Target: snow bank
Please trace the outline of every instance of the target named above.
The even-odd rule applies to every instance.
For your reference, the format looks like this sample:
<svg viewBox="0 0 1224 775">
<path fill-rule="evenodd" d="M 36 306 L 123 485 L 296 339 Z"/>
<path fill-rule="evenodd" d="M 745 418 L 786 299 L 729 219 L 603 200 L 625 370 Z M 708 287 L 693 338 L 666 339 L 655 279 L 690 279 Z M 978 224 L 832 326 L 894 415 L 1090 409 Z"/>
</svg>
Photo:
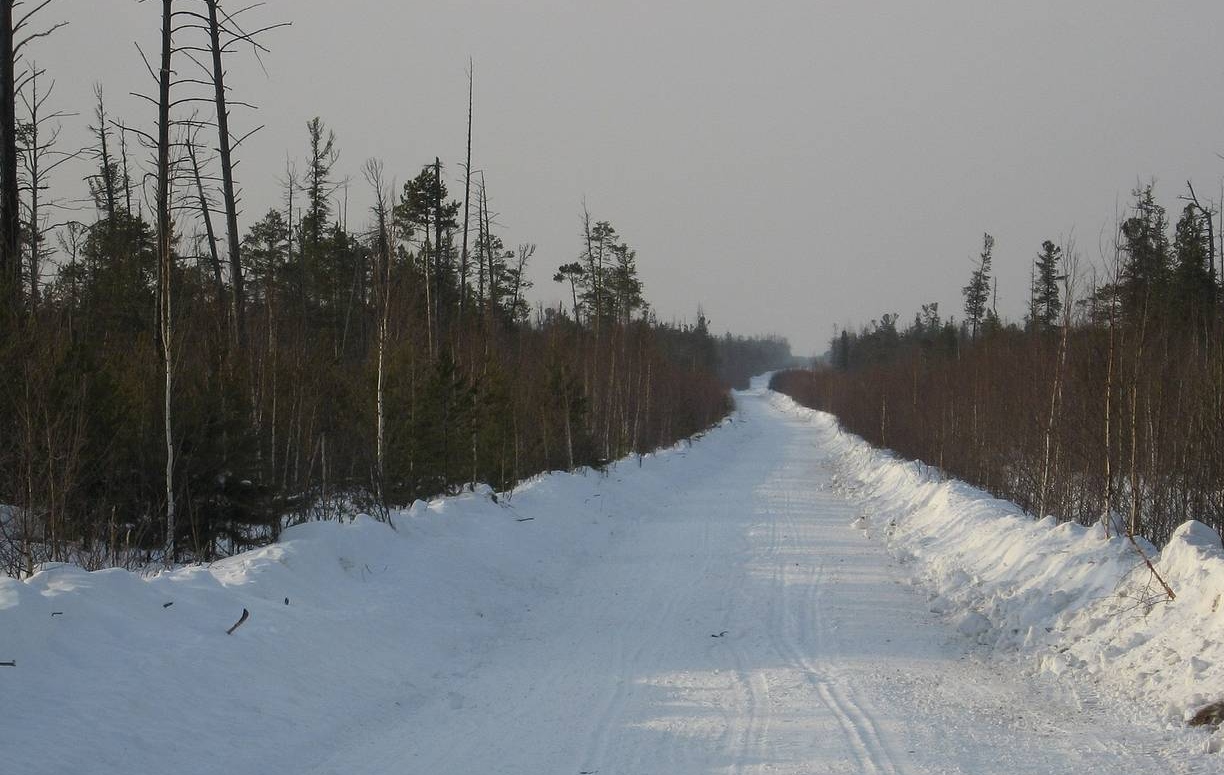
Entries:
<svg viewBox="0 0 1224 775">
<path fill-rule="evenodd" d="M 1080 679 L 1090 687 L 1179 725 L 1205 703 L 1224 700 L 1224 556 L 1219 535 L 1205 525 L 1191 521 L 1181 526 L 1161 552 L 1141 538 L 1137 542 L 1178 597 L 1171 602 L 1129 540 L 1107 533 L 1103 524 L 1090 527 L 1027 516 L 1019 508 L 917 462 L 902 460 L 840 430 L 833 416 L 805 408 L 776 393 L 771 399 L 777 408 L 807 417 L 824 435 L 839 486 L 859 504 L 862 527 L 884 539 L 895 556 L 916 566 L 919 582 L 929 590 L 931 610 L 949 617 L 963 634 L 991 648 L 1033 656 L 1042 671 Z"/>
<path fill-rule="evenodd" d="M 287 529 L 278 543 L 214 563 L 146 575 L 116 569 L 90 572 L 68 565 L 47 566 L 25 581 L 0 576 L 0 664 L 0 704 L 0 749 L 5 773 L 99 772 L 132 773 L 297 772 L 307 763 L 323 761 L 337 742 L 364 739 L 446 696 L 453 680 L 488 659 L 511 626 L 542 601 L 563 593 L 580 566 L 632 532 L 645 503 L 674 487 L 676 465 L 700 472 L 725 469 L 725 445 L 685 445 L 621 463 L 607 472 L 541 475 L 495 502 L 489 489 L 427 503 L 393 514 L 394 528 L 364 516 L 347 523 L 315 522 Z M 250 617 L 229 636 L 245 608 Z"/>
</svg>

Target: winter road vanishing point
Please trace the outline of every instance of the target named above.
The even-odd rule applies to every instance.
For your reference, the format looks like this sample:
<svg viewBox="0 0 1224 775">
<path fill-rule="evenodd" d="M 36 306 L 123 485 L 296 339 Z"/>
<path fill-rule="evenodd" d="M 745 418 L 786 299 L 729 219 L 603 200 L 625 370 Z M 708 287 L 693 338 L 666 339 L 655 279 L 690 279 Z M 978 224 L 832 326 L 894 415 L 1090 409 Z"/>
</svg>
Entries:
<svg viewBox="0 0 1224 775">
<path fill-rule="evenodd" d="M 854 524 L 856 509 L 832 487 L 834 461 L 822 446 L 822 431 L 778 408 L 762 388 L 737 395 L 739 412 L 730 423 L 688 450 L 649 462 L 667 469 L 657 488 L 644 488 L 628 471 L 622 484 L 615 470 L 603 484 L 606 504 L 615 499 L 620 514 L 605 514 L 601 525 L 614 524 L 612 540 L 575 570 L 559 594 L 512 624 L 472 672 L 456 677 L 450 687 L 449 700 L 422 709 L 399 727 L 357 740 L 316 770 L 338 772 L 682 775 L 708 773 L 1124 773 L 1211 771 L 1211 757 L 1171 750 L 1175 745 L 1157 731 L 1123 721 L 1079 690 L 1025 674 L 1017 660 L 997 658 L 975 646 L 927 609 L 926 596 L 911 583 L 909 572 Z M 618 486 L 636 489 L 608 497 Z"/>
</svg>

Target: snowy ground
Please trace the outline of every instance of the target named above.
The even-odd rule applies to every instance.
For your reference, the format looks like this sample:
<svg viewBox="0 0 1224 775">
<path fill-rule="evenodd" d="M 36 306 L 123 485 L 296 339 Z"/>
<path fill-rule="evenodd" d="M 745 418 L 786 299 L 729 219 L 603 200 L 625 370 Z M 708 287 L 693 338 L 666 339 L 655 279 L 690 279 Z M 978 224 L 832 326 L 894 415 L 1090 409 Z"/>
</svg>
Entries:
<svg viewBox="0 0 1224 775">
<path fill-rule="evenodd" d="M 397 531 L 369 520 L 294 527 L 280 544 L 212 565 L 144 578 L 124 572 L 50 568 L 24 583 L 0 578 L 0 660 L 17 663 L 0 669 L 0 771 L 18 773 L 471 773 L 684 775 L 688 773 L 1129 773 L 1222 771 L 1221 759 L 1203 752 L 1209 735 L 1183 728 L 1179 714 L 1214 689 L 1216 646 L 1199 635 L 1201 666 L 1173 664 L 1167 671 L 1206 688 L 1201 698 L 1150 672 L 1129 695 L 1124 681 L 1106 681 L 1093 656 L 1109 646 L 1092 634 L 1115 628 L 1108 642 L 1133 641 L 1141 616 L 1122 627 L 1093 614 L 1102 580 L 1082 571 L 1057 606 L 1049 603 L 1051 584 L 1028 586 L 1009 534 L 1030 529 L 1044 559 L 1063 551 L 1045 532 L 1107 556 L 1117 547 L 1099 536 L 989 513 L 998 503 L 912 472 L 841 434 L 827 421 L 759 388 L 739 395 L 736 418 L 695 443 L 597 474 L 543 476 L 496 505 L 484 493 L 451 499 L 395 516 Z M 974 544 L 940 539 L 966 524 L 1015 519 Z M 1122 700 L 1163 685 L 1176 695 L 1160 706 Z M 1151 635 L 1114 654 L 1122 662 L 1161 639 Z M 245 607 L 251 618 L 229 637 L 224 633 Z"/>
</svg>

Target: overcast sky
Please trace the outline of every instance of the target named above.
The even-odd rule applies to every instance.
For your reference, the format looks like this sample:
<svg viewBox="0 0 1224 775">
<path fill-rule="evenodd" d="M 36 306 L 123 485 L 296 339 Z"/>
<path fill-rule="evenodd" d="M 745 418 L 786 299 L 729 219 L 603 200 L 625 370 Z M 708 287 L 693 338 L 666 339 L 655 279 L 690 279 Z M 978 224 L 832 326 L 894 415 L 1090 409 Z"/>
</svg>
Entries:
<svg viewBox="0 0 1224 775">
<path fill-rule="evenodd" d="M 281 200 L 277 180 L 289 159 L 305 156 L 305 121 L 318 114 L 338 137 L 340 175 L 351 175 L 349 228 L 363 224 L 369 198 L 359 172 L 364 159 L 378 156 L 401 183 L 437 154 L 450 166 L 451 191 L 460 195 L 468 56 L 476 62 L 474 167 L 484 170 L 506 243 L 537 242 L 534 298 L 551 304 L 564 297 L 550 274 L 578 255 L 582 201 L 636 248 L 648 298 L 663 319 L 693 319 L 700 303 L 717 330 L 786 335 L 797 353 L 823 352 L 835 325 L 859 325 L 890 311 L 908 318 L 926 301 L 961 317 L 961 295 L 984 231 L 995 235 L 1000 313 L 1017 320 L 1023 315 L 1031 260 L 1043 240 L 1075 235 L 1088 263 L 1137 181 L 1153 178 L 1170 210 L 1190 177 L 1202 195 L 1218 199 L 1224 172 L 1224 1 L 1153 2 L 1149 0 L 943 0 L 927 3 L 898 0 L 656 0 L 652 2 L 271 0 L 248 15 L 250 26 L 289 20 L 294 26 L 267 35 L 266 75 L 245 55 L 230 64 L 234 95 L 261 105 L 258 114 L 234 113 L 235 132 L 266 124 L 241 152 L 246 226 Z M 29 56 L 57 79 L 54 107 L 82 114 L 65 120 L 65 141 L 84 143 L 94 81 L 104 85 L 112 113 L 132 124 L 153 125 L 155 109 L 126 95 L 152 86 L 133 44 L 155 56 L 161 3 L 130 0 L 56 0 L 39 18 L 72 24 L 30 47 Z M 84 164 L 73 171 L 59 196 L 79 196 Z"/>
</svg>

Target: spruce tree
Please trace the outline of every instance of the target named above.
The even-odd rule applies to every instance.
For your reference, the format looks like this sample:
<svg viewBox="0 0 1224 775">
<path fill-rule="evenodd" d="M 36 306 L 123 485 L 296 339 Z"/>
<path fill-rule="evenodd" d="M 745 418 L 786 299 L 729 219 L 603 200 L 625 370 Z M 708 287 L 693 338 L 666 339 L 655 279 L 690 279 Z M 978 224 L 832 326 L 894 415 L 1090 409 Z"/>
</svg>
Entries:
<svg viewBox="0 0 1224 775">
<path fill-rule="evenodd" d="M 1061 307 L 1059 283 L 1064 277 L 1059 272 L 1063 251 L 1051 241 L 1047 240 L 1042 243 L 1041 251 L 1037 257 L 1035 266 L 1036 272 L 1034 295 L 1034 324 L 1038 330 L 1048 330 L 1055 327 L 1059 318 Z"/>
<path fill-rule="evenodd" d="M 1133 192 L 1136 199 L 1133 215 L 1125 220 L 1121 226 L 1121 243 L 1124 255 L 1119 289 L 1123 314 L 1132 319 L 1140 318 L 1159 308 L 1166 302 L 1170 275 L 1170 251 L 1167 233 L 1167 219 L 1165 209 L 1154 201 L 1153 186 L 1150 184 Z"/>
<path fill-rule="evenodd" d="M 1216 290 L 1210 275 L 1210 248 L 1201 218 L 1193 204 L 1187 204 L 1176 226 L 1173 247 L 1174 265 L 1172 271 L 1170 301 L 1177 317 L 1184 323 L 1195 324 L 1212 309 Z"/>
</svg>

